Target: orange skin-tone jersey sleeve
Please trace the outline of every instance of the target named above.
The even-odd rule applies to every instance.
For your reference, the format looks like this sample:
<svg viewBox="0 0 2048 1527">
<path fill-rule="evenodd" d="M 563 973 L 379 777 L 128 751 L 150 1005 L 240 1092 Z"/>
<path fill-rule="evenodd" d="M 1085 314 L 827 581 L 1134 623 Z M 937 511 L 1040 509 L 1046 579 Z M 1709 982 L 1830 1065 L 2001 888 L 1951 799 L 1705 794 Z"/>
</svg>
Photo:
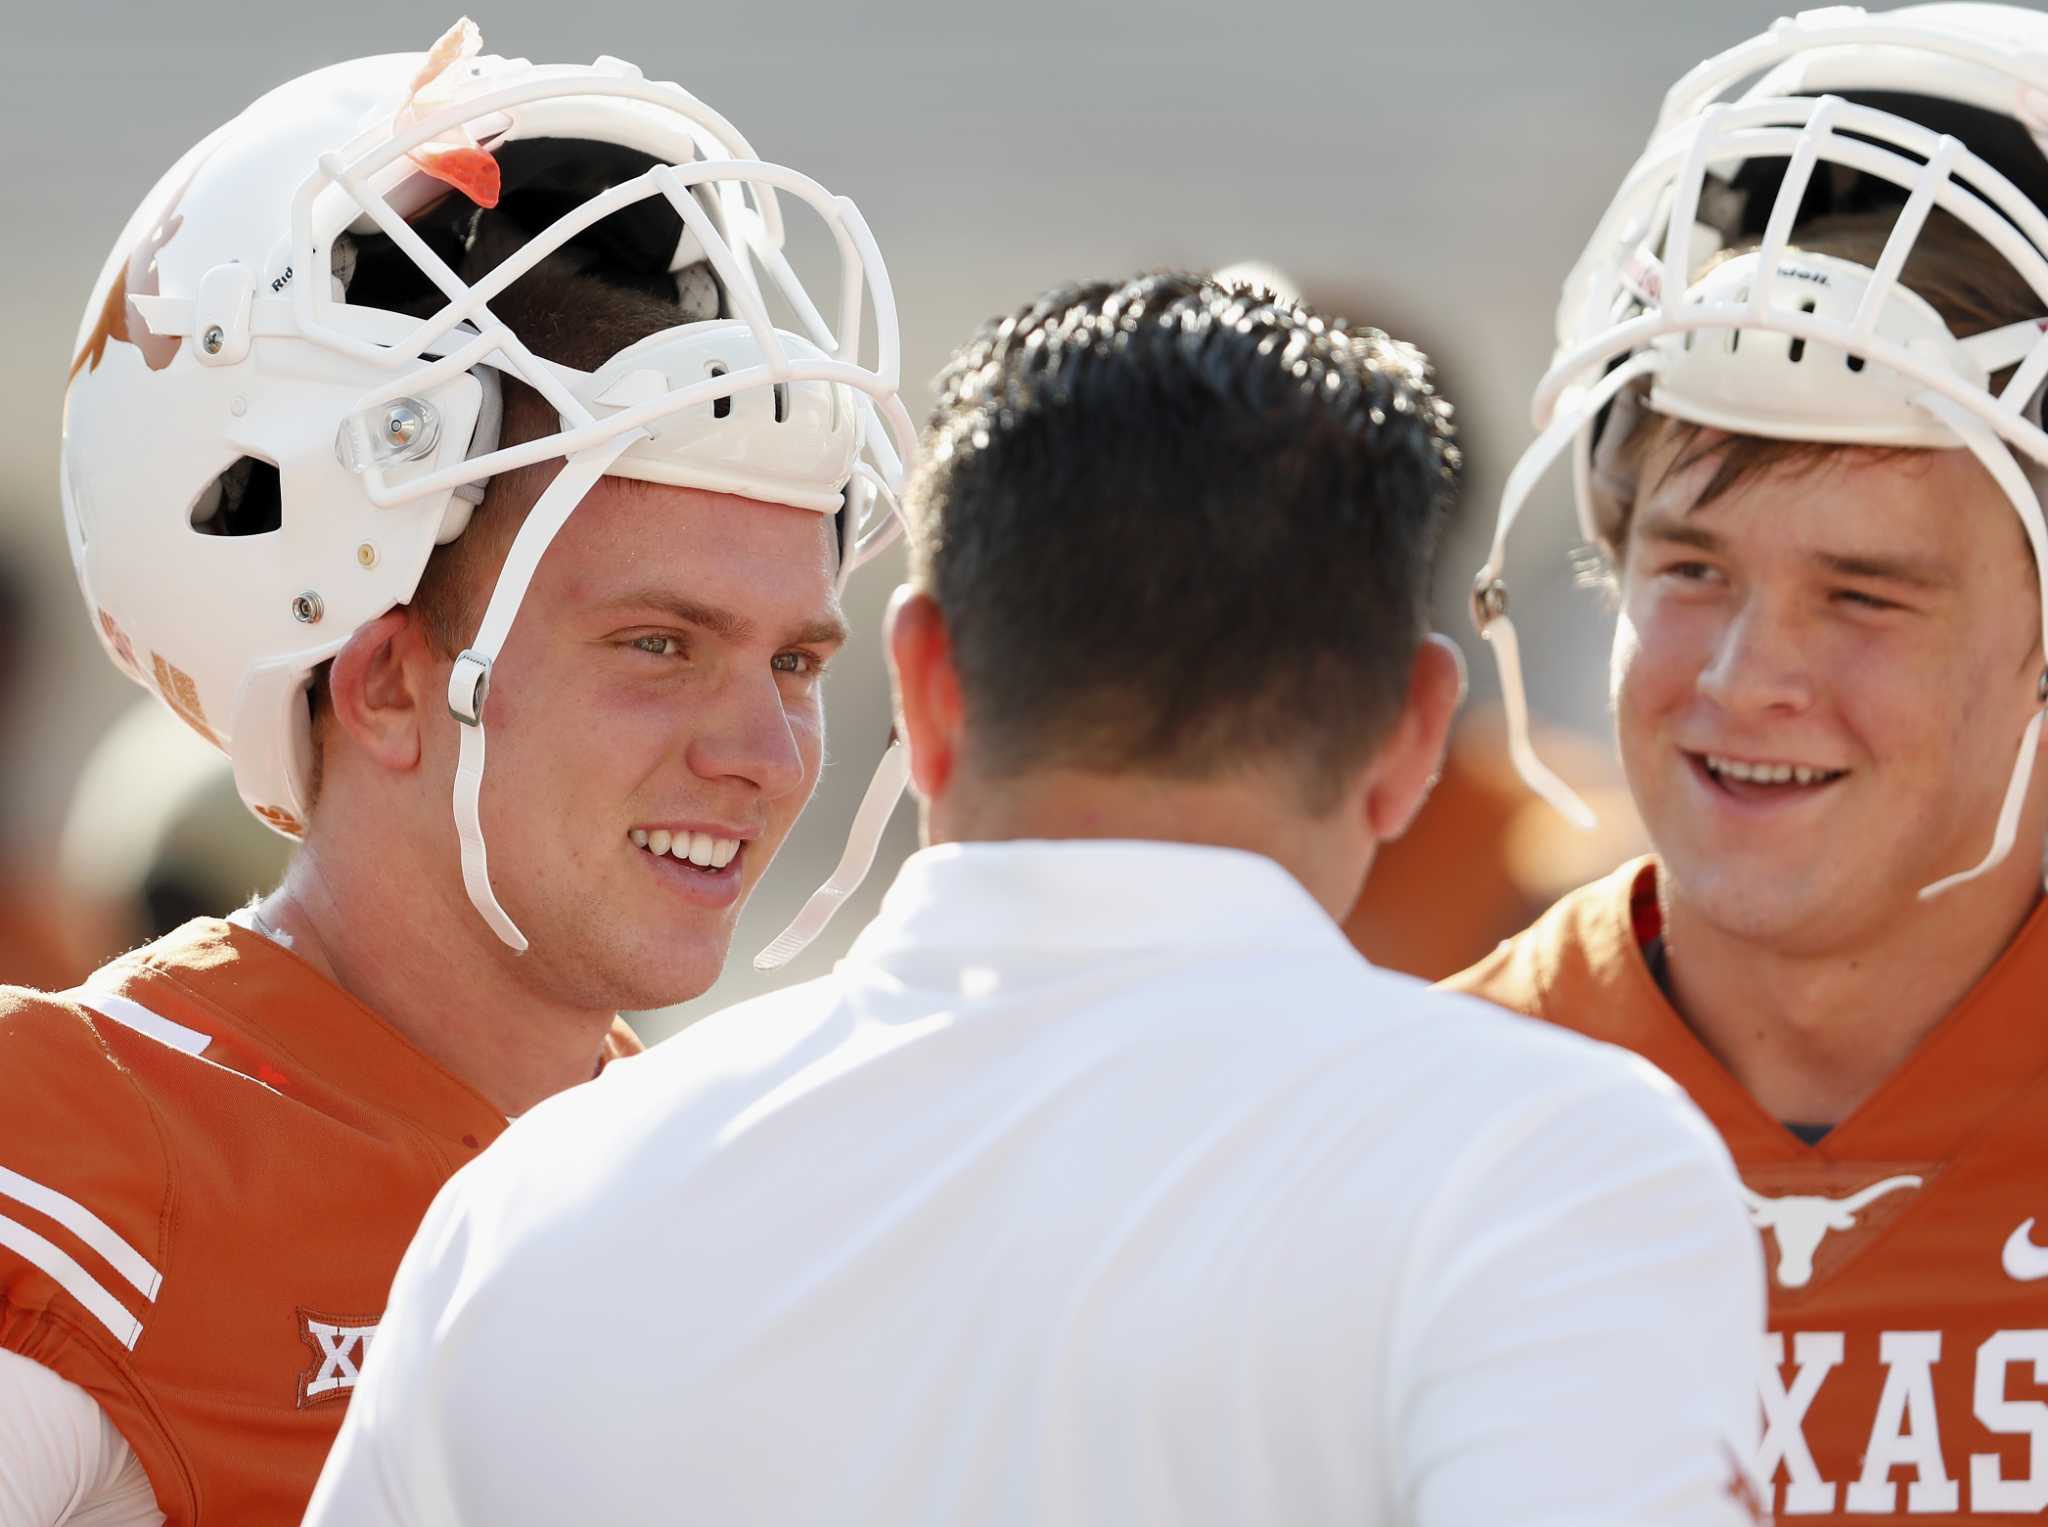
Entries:
<svg viewBox="0 0 2048 1527">
<path fill-rule="evenodd" d="M 79 990 L 54 996 L 0 992 L 0 1345 L 43 1363 L 93 1394 L 139 1455 L 170 1524 L 297 1521 L 341 1420 L 402 1251 L 440 1184 L 504 1128 L 503 1116 L 289 952 L 227 923 L 199 922 L 106 968 Z"/>
</svg>

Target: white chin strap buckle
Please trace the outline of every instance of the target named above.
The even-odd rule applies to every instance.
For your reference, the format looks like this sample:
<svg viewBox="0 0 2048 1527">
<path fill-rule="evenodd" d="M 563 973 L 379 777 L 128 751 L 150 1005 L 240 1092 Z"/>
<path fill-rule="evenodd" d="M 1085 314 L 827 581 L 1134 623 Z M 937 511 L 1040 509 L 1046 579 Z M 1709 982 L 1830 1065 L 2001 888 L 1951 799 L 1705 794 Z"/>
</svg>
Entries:
<svg viewBox="0 0 2048 1527">
<path fill-rule="evenodd" d="M 458 656 L 452 669 L 448 689 L 448 708 L 452 717 L 466 726 L 476 727 L 481 726 L 483 707 L 488 695 L 493 660 L 473 649 L 467 649 Z"/>
</svg>

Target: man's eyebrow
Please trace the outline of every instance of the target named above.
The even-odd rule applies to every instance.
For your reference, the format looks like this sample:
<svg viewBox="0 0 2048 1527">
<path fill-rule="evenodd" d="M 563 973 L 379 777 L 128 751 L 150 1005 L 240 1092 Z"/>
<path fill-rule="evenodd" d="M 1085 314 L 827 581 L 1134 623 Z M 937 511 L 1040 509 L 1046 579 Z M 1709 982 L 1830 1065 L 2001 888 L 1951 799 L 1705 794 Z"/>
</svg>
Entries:
<svg viewBox="0 0 2048 1527">
<path fill-rule="evenodd" d="M 1932 590 L 1955 588 L 1956 576 L 1946 565 L 1932 559 L 1871 553 L 1813 552 L 1810 559 L 1837 576 L 1885 581 Z M 1712 531 L 1665 514 L 1651 514 L 1638 525 L 1638 533 L 1644 538 L 1718 553 L 1724 549 L 1724 541 Z"/>
<path fill-rule="evenodd" d="M 685 624 L 696 626 L 719 638 L 737 644 L 749 643 L 757 637 L 758 627 L 751 618 L 728 609 L 694 600 L 666 589 L 645 589 L 626 593 L 607 603 L 613 608 L 656 609 Z M 850 634 L 844 620 L 835 613 L 805 622 L 786 638 L 791 644 L 829 646 L 844 644 Z"/>
<path fill-rule="evenodd" d="M 1636 533 L 1644 537 L 1665 542 L 1691 546 L 1704 551 L 1717 552 L 1723 549 L 1723 540 L 1712 531 L 1686 521 L 1668 513 L 1656 512 L 1643 517 L 1637 524 Z"/>
<path fill-rule="evenodd" d="M 1814 554 L 1814 560 L 1832 572 L 1842 576 L 1886 581 L 1932 590 L 1953 588 L 1958 580 L 1946 565 L 1930 559 L 1874 554 L 1841 554 L 1824 552 Z"/>
</svg>

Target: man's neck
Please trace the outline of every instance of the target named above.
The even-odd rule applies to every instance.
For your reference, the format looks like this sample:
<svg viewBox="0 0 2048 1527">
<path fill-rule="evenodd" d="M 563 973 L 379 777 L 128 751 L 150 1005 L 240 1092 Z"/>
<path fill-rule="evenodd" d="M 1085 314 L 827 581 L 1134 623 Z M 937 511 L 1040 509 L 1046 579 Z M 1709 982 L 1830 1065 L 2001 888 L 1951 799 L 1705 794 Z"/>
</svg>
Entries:
<svg viewBox="0 0 2048 1527">
<path fill-rule="evenodd" d="M 1837 1125 L 1900 1068 L 1925 1037 L 1959 1006 L 2009 945 L 2040 899 L 2040 881 L 2030 874 L 1950 892 L 1956 903 L 1915 904 L 1910 927 L 1890 926 L 1843 946 L 1816 952 L 1776 948 L 1718 927 L 1688 905 L 1680 888 L 1661 886 L 1671 999 L 1699 1038 L 1767 1112 L 1782 1122 Z"/>
<path fill-rule="evenodd" d="M 296 857 L 283 883 L 254 909 L 262 924 L 287 938 L 291 951 L 375 1013 L 414 1047 L 511 1117 L 594 1075 L 616 1014 L 554 1005 L 517 980 L 497 951 L 480 949 L 479 923 L 456 925 L 464 908 L 445 907 L 404 888 L 409 877 L 309 843 Z"/>
<path fill-rule="evenodd" d="M 1311 817 L 1291 804 L 1302 788 L 1297 780 L 1246 773 L 1215 780 L 1185 780 L 1145 775 L 1045 769 L 995 780 L 966 780 L 926 806 L 925 832 L 928 842 L 1127 839 L 1186 843 L 1239 849 L 1272 859 L 1294 876 L 1336 921 L 1352 907 L 1372 858 L 1373 847 L 1359 821 L 1340 811 L 1325 818 Z"/>
</svg>

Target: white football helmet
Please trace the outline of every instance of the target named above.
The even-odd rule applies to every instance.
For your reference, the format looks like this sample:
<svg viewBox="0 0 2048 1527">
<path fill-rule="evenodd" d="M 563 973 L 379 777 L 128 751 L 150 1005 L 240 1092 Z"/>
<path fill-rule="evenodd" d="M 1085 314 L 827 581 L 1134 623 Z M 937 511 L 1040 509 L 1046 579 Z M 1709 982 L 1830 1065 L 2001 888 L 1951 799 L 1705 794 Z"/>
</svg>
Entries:
<svg viewBox="0 0 2048 1527">
<path fill-rule="evenodd" d="M 526 947 L 490 888 L 478 810 L 490 670 L 544 549 L 600 474 L 700 487 L 840 516 L 842 580 L 898 532 L 895 495 L 915 432 L 900 399 L 896 303 L 880 253 L 855 205 L 793 170 L 762 161 L 727 121 L 674 83 L 649 82 L 631 64 L 545 65 L 487 55 L 466 19 L 427 54 L 378 56 L 326 68 L 274 89 L 187 153 L 144 199 L 106 260 L 81 328 L 66 401 L 61 473 L 63 513 L 80 588 L 112 660 L 231 758 L 241 799 L 280 833 L 300 835 L 309 810 L 311 678 L 361 624 L 412 598 L 432 550 L 461 534 L 489 476 L 552 456 L 566 463 L 518 533 L 475 640 L 455 664 L 448 704 L 464 733 L 454 803 L 470 899 L 506 944 Z M 625 349 L 591 374 L 541 359 L 492 312 L 491 301 L 543 259 L 556 254 L 677 301 L 677 325 Z M 784 255 L 783 197 L 818 214 L 838 260 L 829 324 Z M 502 450 L 498 438 L 499 373 L 531 385 L 559 414 L 558 432 Z M 462 245 L 486 205 L 513 219 L 524 242 L 485 276 L 459 277 Z M 904 772 L 893 750 L 873 795 Z M 826 916 L 846 890 L 843 871 L 821 905 Z"/>
<path fill-rule="evenodd" d="M 2039 401 L 2048 375 L 2048 317 L 1961 339 L 1897 275 L 1935 207 L 1955 217 L 2020 274 L 2048 312 L 2048 16 L 2016 6 L 1942 2 L 1873 15 L 1847 6 L 1803 13 L 1695 68 L 1670 91 L 1648 146 L 1628 175 L 1563 288 L 1553 362 L 1535 391 L 1537 436 L 1509 476 L 1489 558 L 1474 582 L 1474 617 L 1500 668 L 1514 761 L 1528 784 L 1569 817 L 1590 825 L 1591 811 L 1533 752 L 1503 571 L 1507 537 L 1533 489 L 1567 449 L 1573 451 L 1580 529 L 1590 541 L 1613 529 L 1618 505 L 1599 446 L 1627 436 L 1630 412 L 1639 407 L 1736 433 L 1794 440 L 1970 449 L 2009 496 L 2042 570 L 2042 629 L 2048 634 L 2048 537 L 2042 507 L 2048 457 Z M 1823 212 L 1897 209 L 1885 249 L 1873 268 L 1797 250 L 1800 222 Z M 1989 871 L 2011 851 L 2042 728 L 2040 711 L 2024 733 L 1992 843 L 1982 862 L 1922 890 L 1928 897 Z M 1696 276 L 1707 259 L 1739 241 L 1757 245 Z M 1989 379 L 2017 367 L 1996 392 Z"/>
</svg>

